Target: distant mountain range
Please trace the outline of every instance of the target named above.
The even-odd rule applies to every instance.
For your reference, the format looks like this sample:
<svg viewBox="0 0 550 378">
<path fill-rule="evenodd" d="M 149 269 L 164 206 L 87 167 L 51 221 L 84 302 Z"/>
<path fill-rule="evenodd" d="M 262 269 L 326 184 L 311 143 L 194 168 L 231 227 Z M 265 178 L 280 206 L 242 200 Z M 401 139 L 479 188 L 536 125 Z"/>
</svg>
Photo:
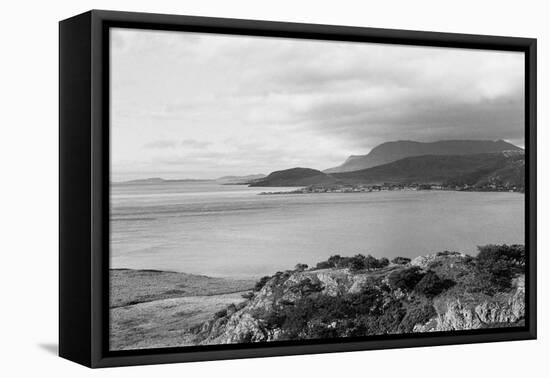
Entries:
<svg viewBox="0 0 550 378">
<path fill-rule="evenodd" d="M 340 166 L 323 171 L 301 167 L 275 171 L 266 176 L 262 174 L 256 174 L 241 176 L 225 176 L 212 180 L 195 180 L 191 179 L 171 180 L 152 178 L 128 181 L 123 184 L 157 184 L 165 182 L 178 182 L 211 181 L 221 184 L 238 185 L 246 184 L 256 187 L 292 187 L 346 185 L 415 184 L 432 184 L 481 187 L 495 185 L 507 188 L 511 187 L 524 188 L 525 182 L 525 163 L 524 150 L 503 140 L 494 141 L 480 140 L 446 140 L 435 142 L 396 141 L 384 143 L 372 149 L 369 154 L 360 156 L 351 156 Z"/>
<path fill-rule="evenodd" d="M 120 183 L 128 184 L 156 184 L 165 182 L 166 180 L 162 178 L 156 177 L 151 177 L 153 178 L 139 179 L 131 180 L 120 182 L 117 183 L 122 184 Z"/>
<path fill-rule="evenodd" d="M 493 153 L 506 151 L 521 150 L 521 148 L 502 140 L 495 141 L 483 140 L 444 140 L 435 142 L 396 141 L 388 142 L 379 145 L 374 148 L 366 155 L 352 155 L 340 166 L 328 169 L 323 172 L 328 173 L 335 173 L 356 171 L 386 164 L 408 157 L 427 155 L 465 155 L 487 153 Z"/>
<path fill-rule="evenodd" d="M 432 143 L 404 142 L 390 142 L 376 147 L 367 157 L 377 150 L 387 153 L 376 152 L 373 156 L 379 159 L 399 156 L 395 146 L 404 146 L 407 154 L 428 150 L 433 153 L 416 156 L 411 156 L 359 170 L 329 173 L 307 168 L 295 168 L 274 172 L 262 179 L 251 182 L 250 186 L 273 186 L 346 185 L 413 184 L 465 185 L 474 186 L 494 185 L 523 188 L 525 180 L 524 166 L 525 162 L 524 151 L 518 147 L 503 141 L 443 141 Z M 455 154 L 444 153 L 441 146 L 446 146 Z M 484 147 L 487 151 L 479 153 Z"/>
<path fill-rule="evenodd" d="M 152 178 L 138 179 L 125 181 L 115 182 L 111 183 L 114 185 L 150 185 L 167 183 L 188 182 L 197 182 L 212 181 L 214 180 L 202 179 L 165 179 L 157 177 L 150 177 Z"/>
<path fill-rule="evenodd" d="M 405 158 L 394 162 L 358 171 L 346 172 L 329 175 L 347 184 L 381 184 L 385 183 L 400 184 L 409 184 L 413 183 L 424 184 L 463 185 L 479 186 L 483 183 L 493 183 L 506 186 L 523 186 L 524 178 L 523 174 L 524 160 L 523 154 L 507 155 L 503 153 L 490 153 L 486 154 L 458 155 L 428 155 Z"/>
<path fill-rule="evenodd" d="M 250 182 L 251 181 L 261 179 L 267 176 L 264 174 L 250 174 L 252 175 L 238 176 L 224 176 L 216 179 L 217 182 L 225 184 L 245 184 Z"/>
<path fill-rule="evenodd" d="M 112 184 L 133 184 L 140 185 L 169 183 L 182 182 L 198 182 L 215 181 L 222 184 L 246 184 L 254 180 L 260 179 L 266 176 L 263 174 L 251 174 L 253 175 L 239 176 L 225 176 L 215 179 L 166 179 L 158 177 L 154 177 L 148 178 L 131 180 L 119 182 L 115 182 Z"/>
</svg>

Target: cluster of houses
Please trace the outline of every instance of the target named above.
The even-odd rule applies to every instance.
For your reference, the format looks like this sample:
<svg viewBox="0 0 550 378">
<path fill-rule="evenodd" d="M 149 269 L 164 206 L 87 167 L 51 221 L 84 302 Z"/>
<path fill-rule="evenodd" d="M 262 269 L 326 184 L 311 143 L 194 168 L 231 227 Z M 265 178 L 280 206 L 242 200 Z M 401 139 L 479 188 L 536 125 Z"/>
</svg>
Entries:
<svg viewBox="0 0 550 378">
<path fill-rule="evenodd" d="M 313 185 L 290 191 L 270 192 L 262 192 L 261 195 L 284 194 L 299 194 L 322 193 L 352 193 L 369 192 L 392 191 L 398 190 L 403 191 L 409 190 L 413 191 L 424 190 L 436 190 L 459 191 L 487 191 L 510 192 L 524 192 L 522 187 L 500 185 L 495 183 L 490 183 L 480 186 L 466 185 L 452 185 L 430 184 L 399 184 L 385 183 L 381 185 L 367 185 L 363 184 L 351 185 L 333 185 L 327 186 L 317 185 Z"/>
</svg>

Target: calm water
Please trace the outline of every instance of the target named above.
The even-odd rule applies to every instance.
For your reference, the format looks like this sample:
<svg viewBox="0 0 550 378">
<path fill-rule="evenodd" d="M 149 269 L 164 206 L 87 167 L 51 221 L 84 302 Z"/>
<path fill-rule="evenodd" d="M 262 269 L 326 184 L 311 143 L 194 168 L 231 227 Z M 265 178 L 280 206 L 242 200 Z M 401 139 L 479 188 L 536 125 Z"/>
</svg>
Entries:
<svg viewBox="0 0 550 378">
<path fill-rule="evenodd" d="M 311 265 L 327 258 L 332 254 L 351 255 L 359 253 L 390 257 L 401 256 L 413 257 L 443 250 L 454 250 L 474 254 L 477 246 L 490 243 L 524 243 L 524 195 L 516 193 L 489 193 L 426 191 L 405 191 L 341 194 L 256 195 L 263 191 L 288 190 L 292 188 L 250 188 L 240 185 L 221 185 L 211 182 L 171 182 L 162 184 L 118 185 L 112 186 L 111 235 L 111 268 L 155 269 L 231 277 L 255 277 L 294 267 L 299 262 Z"/>
</svg>

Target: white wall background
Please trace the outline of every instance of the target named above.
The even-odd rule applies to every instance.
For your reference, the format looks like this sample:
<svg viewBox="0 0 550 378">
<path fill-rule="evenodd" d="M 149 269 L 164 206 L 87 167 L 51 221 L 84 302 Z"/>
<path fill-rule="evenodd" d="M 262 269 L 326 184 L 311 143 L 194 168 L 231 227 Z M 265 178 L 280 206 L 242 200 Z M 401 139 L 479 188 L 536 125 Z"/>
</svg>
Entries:
<svg viewBox="0 0 550 378">
<path fill-rule="evenodd" d="M 4 1 L 0 26 L 1 69 L 0 154 L 2 180 L 0 213 L 2 224 L 0 275 L 0 375 L 7 377 L 40 375 L 66 377 L 102 376 L 107 377 L 234 377 L 291 377 L 297 375 L 321 377 L 364 376 L 388 376 L 457 377 L 489 375 L 499 377 L 542 376 L 548 365 L 550 331 L 545 318 L 548 314 L 549 259 L 545 255 L 550 246 L 547 214 L 550 209 L 548 197 L 550 152 L 543 147 L 550 141 L 547 115 L 549 76 L 545 69 L 550 63 L 550 26 L 545 1 L 485 1 L 473 0 L 449 1 L 425 0 L 377 1 L 221 0 L 136 0 L 26 1 Z M 58 112 L 57 107 L 58 21 L 93 8 L 330 24 L 533 37 L 539 40 L 538 122 L 539 144 L 539 341 L 532 341 L 318 355 L 110 369 L 93 371 L 56 357 L 57 332 L 58 162 Z"/>
</svg>

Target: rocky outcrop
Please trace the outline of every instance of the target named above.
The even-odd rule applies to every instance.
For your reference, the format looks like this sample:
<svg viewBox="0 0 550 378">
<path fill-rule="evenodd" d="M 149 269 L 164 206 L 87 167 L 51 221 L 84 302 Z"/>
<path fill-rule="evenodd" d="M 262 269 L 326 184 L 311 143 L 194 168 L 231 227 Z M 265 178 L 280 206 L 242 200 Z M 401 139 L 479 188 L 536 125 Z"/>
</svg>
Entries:
<svg viewBox="0 0 550 378">
<path fill-rule="evenodd" d="M 445 261 L 448 263 L 453 263 L 450 261 L 458 259 L 459 261 L 467 257 L 467 255 L 462 253 L 445 251 L 446 252 L 440 252 L 423 256 L 419 256 L 411 260 L 410 265 L 420 267 L 425 269 L 429 267 L 433 263 L 440 261 Z"/>
<path fill-rule="evenodd" d="M 520 275 L 514 279 L 512 289 L 492 295 L 469 289 L 468 272 L 472 270 L 472 257 L 454 252 L 443 252 L 413 259 L 409 265 L 393 264 L 380 269 L 353 272 L 346 268 L 335 268 L 280 272 L 271 277 L 260 290 L 249 296 L 247 300 L 230 308 L 223 314 L 203 324 L 196 332 L 196 344 L 215 344 L 278 341 L 285 332 L 276 321 L 281 311 L 293 311 L 296 305 L 306 299 L 322 300 L 329 304 L 342 298 L 353 298 L 352 303 L 361 302 L 363 295 L 374 299 L 366 306 L 361 303 L 365 315 L 354 313 L 353 317 L 337 315 L 336 310 L 333 320 L 330 315 L 304 322 L 304 331 L 294 338 L 309 337 L 313 329 L 320 329 L 333 335 L 345 337 L 350 323 L 366 335 L 383 333 L 428 332 L 475 329 L 505 325 L 512 326 L 521 322 L 525 315 L 525 299 L 524 276 Z M 400 272 L 407 269 L 435 273 L 445 279 L 456 281 L 452 288 L 434 296 L 420 293 L 412 289 L 403 289 L 391 285 L 392 272 Z M 386 316 L 382 321 L 377 320 Z"/>
<path fill-rule="evenodd" d="M 289 272 L 277 274 L 271 279 L 264 286 L 243 308 L 228 316 L 205 323 L 198 334 L 203 336 L 202 344 L 216 344 L 269 341 L 276 340 L 278 335 L 277 330 L 267 330 L 263 321 L 253 315 L 269 313 L 282 304 L 291 304 L 313 293 L 317 293 L 333 297 L 350 293 L 357 293 L 368 284 L 370 273 L 352 273 L 347 269 L 321 269 L 321 270 L 298 272 Z"/>
<path fill-rule="evenodd" d="M 232 343 L 255 342 L 269 341 L 271 339 L 266 329 L 262 326 L 260 321 L 252 316 L 250 311 L 240 311 L 227 318 L 222 318 L 206 323 L 201 331 L 209 335 L 200 344 L 227 344 Z"/>
<path fill-rule="evenodd" d="M 427 332 L 446 331 L 487 328 L 496 325 L 508 324 L 509 325 L 516 323 L 524 318 L 525 314 L 525 295 L 524 276 L 520 276 L 515 281 L 513 290 L 507 293 L 499 293 L 493 297 L 482 294 L 455 296 L 445 296 L 434 301 L 435 308 L 438 313 L 436 317 L 424 324 L 419 324 L 414 327 L 414 332 Z"/>
</svg>

